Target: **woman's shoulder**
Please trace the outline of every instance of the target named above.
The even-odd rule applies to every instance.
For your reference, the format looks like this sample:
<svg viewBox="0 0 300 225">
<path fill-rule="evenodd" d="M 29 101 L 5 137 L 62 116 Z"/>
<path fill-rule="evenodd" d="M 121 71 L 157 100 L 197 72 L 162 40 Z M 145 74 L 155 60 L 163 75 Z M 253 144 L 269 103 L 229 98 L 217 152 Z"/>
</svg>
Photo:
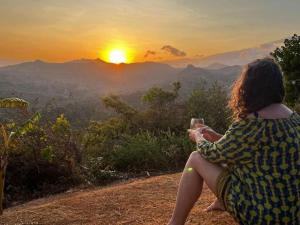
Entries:
<svg viewBox="0 0 300 225">
<path fill-rule="evenodd" d="M 300 125 L 300 117 L 298 113 L 296 112 L 292 112 L 288 117 L 282 118 L 266 118 L 258 117 L 253 115 L 249 115 L 248 117 L 242 119 L 236 120 L 229 126 L 229 130 L 242 130 L 246 132 L 247 132 L 260 129 L 268 124 L 272 123 L 273 124 L 283 124 L 281 123 L 291 124 L 295 125 L 295 123 Z"/>
<path fill-rule="evenodd" d="M 295 111 L 287 106 L 281 103 L 275 103 L 277 104 L 272 104 L 265 107 L 259 110 L 252 113 L 248 114 L 247 118 L 255 118 L 259 119 L 272 120 L 277 121 L 275 120 L 290 119 L 295 113 Z"/>
<path fill-rule="evenodd" d="M 246 133 L 254 130 L 259 128 L 259 123 L 258 121 L 246 118 L 244 119 L 240 119 L 233 122 L 231 124 L 229 127 L 228 131 L 238 131 L 244 133 Z"/>
</svg>

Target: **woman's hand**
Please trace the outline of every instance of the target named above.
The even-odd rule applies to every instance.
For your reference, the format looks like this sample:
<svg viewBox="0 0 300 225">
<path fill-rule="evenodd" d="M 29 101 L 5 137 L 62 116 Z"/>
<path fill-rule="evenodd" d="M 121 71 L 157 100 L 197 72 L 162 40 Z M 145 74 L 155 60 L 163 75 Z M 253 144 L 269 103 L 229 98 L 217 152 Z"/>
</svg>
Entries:
<svg viewBox="0 0 300 225">
<path fill-rule="evenodd" d="M 193 130 L 191 129 L 187 130 L 189 131 L 189 137 L 193 142 L 197 142 L 203 140 L 203 138 L 211 142 L 215 142 L 219 140 L 223 135 L 219 134 L 209 127 L 204 125 L 199 124 L 197 127 L 199 128 Z"/>
<path fill-rule="evenodd" d="M 189 137 L 192 142 L 196 142 L 195 134 L 194 130 L 189 129 L 188 131 L 189 133 Z"/>
<path fill-rule="evenodd" d="M 190 129 L 188 130 L 189 134 L 190 141 L 191 139 L 192 141 L 197 143 L 202 141 L 205 140 L 203 136 L 202 131 L 204 127 L 200 127 L 202 128 Z"/>
<path fill-rule="evenodd" d="M 203 137 L 207 140 L 211 142 L 215 142 L 219 140 L 223 135 L 220 134 L 216 132 L 211 128 L 207 126 L 203 128 L 202 131 Z"/>
</svg>

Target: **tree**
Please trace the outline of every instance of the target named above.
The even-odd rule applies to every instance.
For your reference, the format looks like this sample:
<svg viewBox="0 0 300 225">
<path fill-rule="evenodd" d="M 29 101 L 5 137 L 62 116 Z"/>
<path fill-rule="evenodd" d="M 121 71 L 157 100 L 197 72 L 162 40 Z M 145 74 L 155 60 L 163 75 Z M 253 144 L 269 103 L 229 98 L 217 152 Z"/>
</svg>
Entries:
<svg viewBox="0 0 300 225">
<path fill-rule="evenodd" d="M 130 106 L 126 103 L 121 100 L 119 96 L 115 95 L 110 95 L 102 98 L 102 102 L 106 108 L 111 108 L 117 113 L 123 115 L 124 118 L 127 119 L 131 119 L 137 112 L 134 108 Z"/>
<path fill-rule="evenodd" d="M 149 104 L 151 108 L 160 109 L 175 101 L 174 100 L 178 97 L 178 92 L 181 87 L 181 86 L 180 82 L 175 82 L 171 85 L 173 85 L 173 90 L 171 91 L 166 91 L 160 88 L 156 87 L 154 87 L 148 90 L 146 94 L 142 97 L 142 99 L 144 102 Z"/>
<path fill-rule="evenodd" d="M 295 34 L 289 39 L 285 39 L 284 46 L 278 48 L 273 52 L 271 54 L 279 64 L 283 70 L 285 87 L 286 91 L 286 101 L 289 105 L 294 106 L 300 98 L 300 36 Z"/>
<path fill-rule="evenodd" d="M 147 129 L 159 131 L 160 130 L 165 130 L 172 129 L 179 126 L 181 130 L 182 112 L 184 107 L 178 102 L 176 102 L 177 97 L 178 97 L 181 86 L 181 82 L 173 82 L 172 85 L 172 90 L 165 90 L 161 88 L 157 87 L 153 87 L 148 90 L 142 97 L 142 101 L 150 107 L 142 113 L 141 116 L 144 123 L 143 127 L 147 128 Z"/>
<path fill-rule="evenodd" d="M 61 115 L 57 117 L 55 122 L 52 126 L 51 128 L 52 138 L 52 145 L 55 149 L 55 157 L 58 161 L 63 162 L 65 161 L 67 163 L 69 171 L 71 171 L 73 175 L 74 173 L 75 166 L 77 162 L 81 161 L 81 157 L 78 149 L 75 143 L 72 139 L 72 132 L 70 123 L 66 117 L 62 113 Z"/>
<path fill-rule="evenodd" d="M 201 117 L 205 119 L 205 123 L 215 129 L 218 129 L 219 132 L 224 132 L 227 128 L 230 122 L 230 112 L 227 106 L 228 96 L 225 88 L 217 83 L 213 83 L 209 88 L 201 87 L 194 90 L 191 94 L 187 102 L 188 114 L 189 118 L 194 117 Z"/>
<path fill-rule="evenodd" d="M 3 212 L 3 208 L 2 204 L 4 195 L 4 191 L 5 177 L 8 160 L 9 151 L 11 146 L 12 140 L 15 136 L 16 133 L 18 133 L 22 132 L 20 128 L 17 132 L 13 132 L 9 133 L 6 127 L 4 124 L 0 124 L 0 133 L 2 137 L 2 143 L 0 146 L 0 214 L 1 216 Z M 29 103 L 24 100 L 16 98 L 8 98 L 0 100 L 0 108 L 15 108 L 20 109 L 24 111 L 26 111 Z M 28 125 L 27 122 L 26 125 Z"/>
</svg>

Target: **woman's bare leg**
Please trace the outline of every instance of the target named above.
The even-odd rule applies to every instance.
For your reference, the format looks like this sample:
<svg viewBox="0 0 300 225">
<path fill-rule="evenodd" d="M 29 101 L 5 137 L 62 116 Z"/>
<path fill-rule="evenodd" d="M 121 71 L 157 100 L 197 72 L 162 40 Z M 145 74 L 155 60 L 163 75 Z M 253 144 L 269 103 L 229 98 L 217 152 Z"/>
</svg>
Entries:
<svg viewBox="0 0 300 225">
<path fill-rule="evenodd" d="M 190 156 L 187 162 L 181 178 L 177 195 L 176 205 L 171 219 L 168 225 L 183 225 L 187 218 L 190 211 L 201 194 L 203 185 L 203 180 L 216 196 L 217 190 L 216 184 L 217 178 L 224 168 L 215 164 L 209 162 L 202 158 L 199 152 L 193 152 Z"/>
</svg>

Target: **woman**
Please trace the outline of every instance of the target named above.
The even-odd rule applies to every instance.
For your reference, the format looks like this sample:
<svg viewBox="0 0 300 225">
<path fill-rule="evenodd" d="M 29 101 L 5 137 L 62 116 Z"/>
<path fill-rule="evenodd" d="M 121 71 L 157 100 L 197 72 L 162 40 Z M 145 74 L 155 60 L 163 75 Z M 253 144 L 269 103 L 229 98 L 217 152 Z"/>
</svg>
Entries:
<svg viewBox="0 0 300 225">
<path fill-rule="evenodd" d="M 209 210 L 220 209 L 225 209 L 241 224 L 254 225 L 279 224 L 300 225 L 300 116 L 283 104 L 284 90 L 281 71 L 278 65 L 271 59 L 260 59 L 247 65 L 239 78 L 235 83 L 231 95 L 230 106 L 234 114 L 235 120 L 223 137 L 209 128 L 200 128 L 190 132 L 190 138 L 197 143 L 197 150 L 190 155 L 180 181 L 175 208 L 169 225 L 183 225 L 191 209 L 201 194 L 204 180 L 218 199 L 210 206 Z M 225 169 L 221 164 L 227 164 Z"/>
</svg>

